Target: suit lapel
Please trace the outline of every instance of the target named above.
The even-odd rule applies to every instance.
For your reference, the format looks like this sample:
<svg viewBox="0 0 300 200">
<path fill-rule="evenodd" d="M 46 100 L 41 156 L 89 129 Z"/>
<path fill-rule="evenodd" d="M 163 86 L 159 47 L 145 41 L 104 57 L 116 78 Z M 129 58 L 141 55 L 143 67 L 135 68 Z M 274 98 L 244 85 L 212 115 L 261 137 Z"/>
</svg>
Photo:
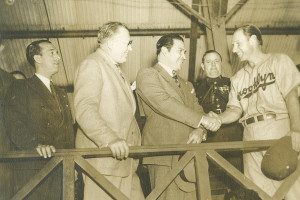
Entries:
<svg viewBox="0 0 300 200">
<path fill-rule="evenodd" d="M 125 75 L 123 74 L 124 77 L 126 81 L 124 81 L 119 72 L 116 66 L 111 62 L 110 63 L 110 59 L 106 53 L 102 51 L 102 50 L 98 48 L 97 51 L 101 56 L 102 61 L 106 63 L 106 66 L 111 73 L 115 78 L 116 82 L 117 81 L 119 86 L 120 86 L 127 97 L 128 103 L 132 106 L 133 110 L 133 113 L 135 113 L 136 105 L 134 96 L 128 81 Z"/>
<path fill-rule="evenodd" d="M 49 106 L 53 106 L 53 100 L 54 98 L 50 91 L 48 89 L 40 79 L 35 75 L 34 76 L 28 79 L 28 84 L 31 89 L 32 87 L 33 92 L 37 93 L 43 101 L 44 102 L 46 102 Z"/>
<path fill-rule="evenodd" d="M 168 83 L 172 86 L 179 96 L 183 102 L 185 101 L 185 97 L 183 92 L 181 87 L 180 89 L 176 84 L 175 81 L 162 67 L 158 64 L 154 66 L 154 67 Z M 179 77 L 180 84 L 183 85 L 182 81 L 181 81 Z"/>
</svg>

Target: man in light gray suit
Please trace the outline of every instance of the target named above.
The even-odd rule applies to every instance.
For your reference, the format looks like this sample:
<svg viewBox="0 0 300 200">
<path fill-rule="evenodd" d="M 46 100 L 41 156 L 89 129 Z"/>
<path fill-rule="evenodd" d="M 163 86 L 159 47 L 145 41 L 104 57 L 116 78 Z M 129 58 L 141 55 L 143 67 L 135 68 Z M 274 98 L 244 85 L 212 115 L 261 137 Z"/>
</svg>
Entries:
<svg viewBox="0 0 300 200">
<path fill-rule="evenodd" d="M 140 131 L 135 118 L 136 102 L 129 84 L 125 76 L 118 65 L 125 62 L 127 58 L 128 52 L 132 50 L 131 41 L 128 29 L 124 24 L 117 22 L 109 22 L 100 27 L 98 38 L 99 48 L 85 59 L 79 67 L 75 80 L 74 87 L 75 85 L 74 98 L 76 119 L 79 125 L 76 138 L 76 148 L 96 148 L 109 147 L 112 152 L 114 158 L 95 158 L 86 160 L 125 194 L 129 199 L 144 199 L 138 176 L 136 174 L 138 160 L 127 158 L 129 151 L 129 146 L 139 146 L 141 143 Z M 95 199 L 111 199 L 95 182 L 85 175 L 84 180 L 85 184 L 84 193 L 84 199 L 92 200 Z"/>
</svg>

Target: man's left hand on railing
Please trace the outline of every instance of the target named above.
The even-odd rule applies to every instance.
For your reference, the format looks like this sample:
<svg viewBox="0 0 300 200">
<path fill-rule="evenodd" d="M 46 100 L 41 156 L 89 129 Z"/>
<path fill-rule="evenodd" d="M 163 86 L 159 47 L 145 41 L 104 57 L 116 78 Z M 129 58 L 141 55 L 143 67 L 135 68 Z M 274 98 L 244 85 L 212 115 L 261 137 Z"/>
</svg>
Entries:
<svg viewBox="0 0 300 200">
<path fill-rule="evenodd" d="M 108 146 L 110 149 L 112 153 L 113 157 L 120 160 L 125 159 L 128 157 L 129 153 L 129 146 L 125 140 L 123 139 L 119 139 L 119 138 L 115 140 L 108 144 Z"/>
<path fill-rule="evenodd" d="M 52 155 L 52 154 L 56 152 L 56 150 L 54 146 L 52 145 L 46 145 L 38 144 L 38 147 L 37 145 L 36 149 L 40 156 L 41 156 L 45 158 L 49 157 L 49 159 Z"/>
</svg>

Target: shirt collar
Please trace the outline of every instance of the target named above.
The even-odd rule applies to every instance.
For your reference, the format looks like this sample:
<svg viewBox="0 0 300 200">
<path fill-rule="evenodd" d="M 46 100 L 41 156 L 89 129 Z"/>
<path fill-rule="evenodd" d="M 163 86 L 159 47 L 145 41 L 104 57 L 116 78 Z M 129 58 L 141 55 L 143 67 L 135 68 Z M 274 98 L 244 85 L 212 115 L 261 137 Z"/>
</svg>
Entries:
<svg viewBox="0 0 300 200">
<path fill-rule="evenodd" d="M 119 64 L 115 62 L 111 56 L 104 50 L 99 47 L 97 50 L 98 52 L 99 50 L 102 54 L 103 55 L 104 54 L 107 59 L 114 65 L 119 66 Z"/>
<path fill-rule="evenodd" d="M 164 70 L 172 77 L 173 77 L 173 72 L 172 74 L 173 69 L 172 69 L 168 66 L 160 62 L 158 62 L 159 66 L 160 64 Z"/>
<path fill-rule="evenodd" d="M 51 93 L 50 83 L 50 79 L 49 79 L 46 77 L 42 75 L 35 73 L 35 74 L 43 83 L 48 89 Z"/>
</svg>

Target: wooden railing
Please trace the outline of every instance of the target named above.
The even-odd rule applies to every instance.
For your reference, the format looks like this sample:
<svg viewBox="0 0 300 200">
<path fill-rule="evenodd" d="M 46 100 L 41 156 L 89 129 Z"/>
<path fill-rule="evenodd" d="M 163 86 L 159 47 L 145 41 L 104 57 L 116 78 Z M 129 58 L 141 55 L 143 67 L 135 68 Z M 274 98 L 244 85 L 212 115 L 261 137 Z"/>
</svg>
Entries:
<svg viewBox="0 0 300 200">
<path fill-rule="evenodd" d="M 300 175 L 300 167 L 291 175 L 286 179 L 272 198 L 246 177 L 226 160 L 216 152 L 225 151 L 235 151 L 239 150 L 246 151 L 255 151 L 264 150 L 275 142 L 271 140 L 267 141 L 231 142 L 207 143 L 191 145 L 175 145 L 153 146 L 130 147 L 129 157 L 159 156 L 166 155 L 174 155 L 185 154 L 165 177 L 151 192 L 146 198 L 148 200 L 153 200 L 158 198 L 159 196 L 185 167 L 190 160 L 194 159 L 195 163 L 197 200 L 212 200 L 208 170 L 208 159 L 221 168 L 226 173 L 239 183 L 249 189 L 256 191 L 261 198 L 265 200 L 282 200 L 289 189 Z M 107 148 L 101 149 L 82 149 L 58 150 L 45 167 L 38 172 L 30 181 L 11 198 L 13 200 L 19 200 L 24 198 L 58 165 L 62 162 L 63 168 L 63 200 L 74 200 L 75 164 L 77 165 L 99 185 L 113 198 L 119 200 L 130 200 L 120 191 L 92 166 L 85 160 L 89 158 L 102 157 L 111 157 L 111 151 Z M 0 153 L 0 161 L 13 159 L 36 158 L 40 156 L 34 151 L 16 151 Z"/>
</svg>

